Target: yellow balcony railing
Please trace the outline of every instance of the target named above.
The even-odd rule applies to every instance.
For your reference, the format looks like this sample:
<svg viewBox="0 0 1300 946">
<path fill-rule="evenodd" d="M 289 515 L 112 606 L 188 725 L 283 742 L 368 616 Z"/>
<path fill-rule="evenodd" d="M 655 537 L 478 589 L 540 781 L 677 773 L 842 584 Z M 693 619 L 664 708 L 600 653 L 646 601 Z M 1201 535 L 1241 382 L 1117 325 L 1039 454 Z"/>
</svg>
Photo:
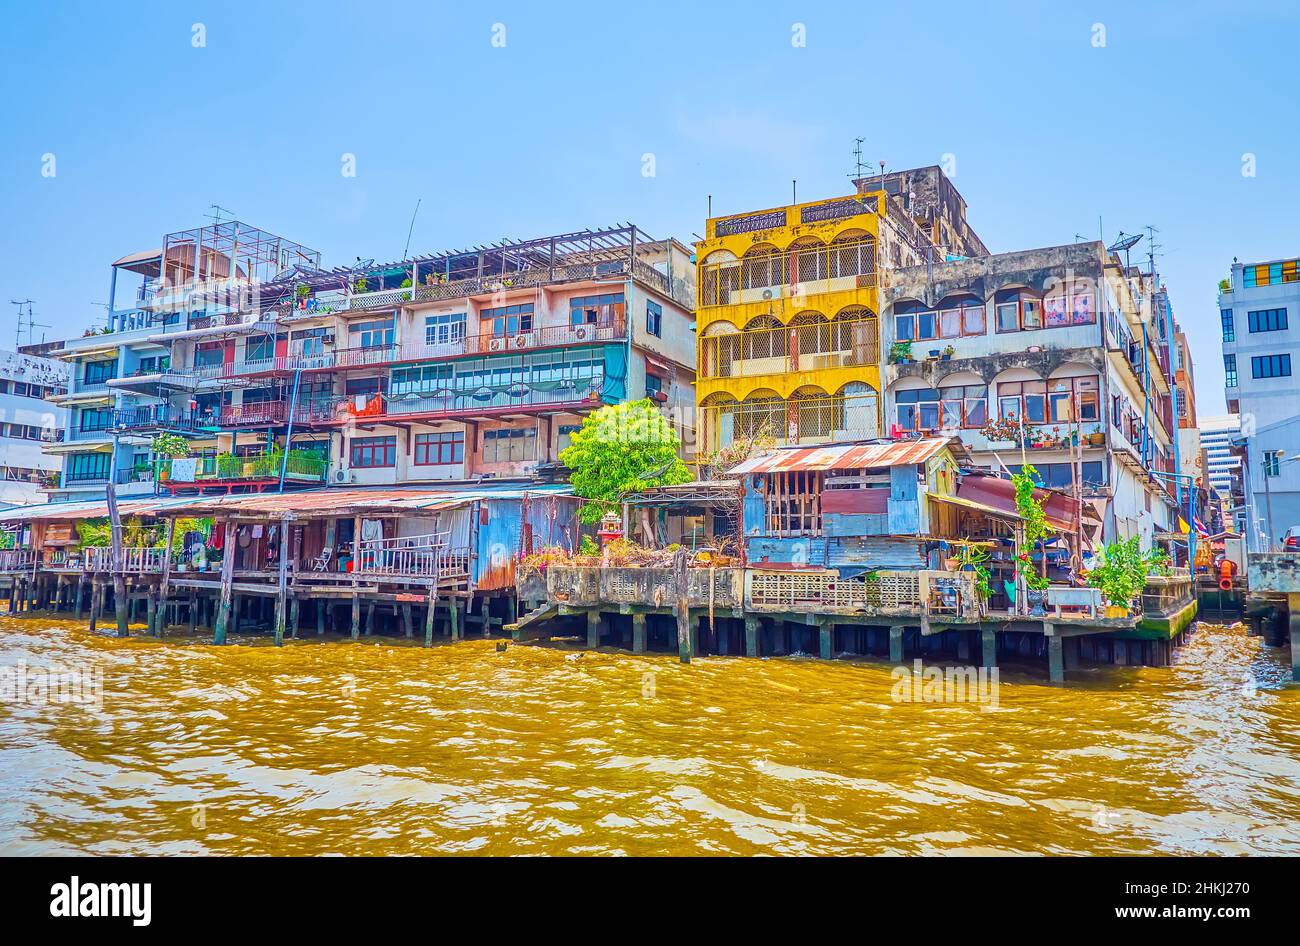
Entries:
<svg viewBox="0 0 1300 946">
<path fill-rule="evenodd" d="M 737 305 L 773 299 L 876 287 L 877 245 L 875 239 L 857 239 L 836 242 L 794 245 L 784 250 L 753 248 L 741 258 L 718 262 L 704 262 L 698 267 L 698 307 Z"/>
<path fill-rule="evenodd" d="M 874 392 L 866 394 L 793 396 L 788 401 L 780 398 L 759 398 L 743 401 L 725 400 L 698 407 L 699 451 L 705 454 L 716 454 L 737 442 L 746 440 L 778 446 L 799 444 L 814 445 L 880 438 L 879 396 Z"/>
<path fill-rule="evenodd" d="M 831 322 L 823 318 L 786 325 L 704 337 L 699 340 L 698 375 L 703 378 L 733 378 L 815 371 L 848 366 L 875 365 L 879 362 L 878 320 L 864 309 L 861 313 L 843 314 Z"/>
</svg>

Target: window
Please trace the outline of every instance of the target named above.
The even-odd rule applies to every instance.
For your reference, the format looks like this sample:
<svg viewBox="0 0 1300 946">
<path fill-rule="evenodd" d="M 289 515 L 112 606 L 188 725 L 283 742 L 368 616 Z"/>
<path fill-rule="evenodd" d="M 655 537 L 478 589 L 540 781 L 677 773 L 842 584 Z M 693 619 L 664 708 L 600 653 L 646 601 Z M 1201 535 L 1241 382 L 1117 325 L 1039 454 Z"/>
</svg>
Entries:
<svg viewBox="0 0 1300 946">
<path fill-rule="evenodd" d="M 353 438 L 350 443 L 350 465 L 355 468 L 369 468 L 394 467 L 396 455 L 396 439 L 395 435 L 377 437 Z"/>
<path fill-rule="evenodd" d="M 941 426 L 945 428 L 960 427 L 978 429 L 984 427 L 988 419 L 988 394 L 986 385 L 967 385 L 963 386 L 946 386 L 939 390 L 941 401 Z"/>
<path fill-rule="evenodd" d="M 275 340 L 273 336 L 267 335 L 263 335 L 248 338 L 245 345 L 245 362 L 261 362 L 273 360 L 274 356 Z"/>
<path fill-rule="evenodd" d="M 820 499 L 823 475 L 820 471 L 793 471 L 782 473 L 774 473 L 769 476 L 765 491 L 766 516 L 768 532 L 777 535 L 819 535 L 822 530 Z"/>
<path fill-rule="evenodd" d="M 395 338 L 394 318 L 356 323 L 349 325 L 349 343 L 352 348 L 375 348 L 393 346 Z"/>
<path fill-rule="evenodd" d="M 561 425 L 558 427 L 557 448 L 557 453 L 561 452 L 571 444 L 571 439 L 573 434 L 581 430 L 581 425 Z"/>
<path fill-rule="evenodd" d="M 1047 382 L 1039 381 L 1002 382 L 997 387 L 998 396 L 999 418 L 1003 420 L 1022 420 L 1027 424 L 1044 423 L 1047 415 L 1046 396 Z"/>
<path fill-rule="evenodd" d="M 109 474 L 110 454 L 97 452 L 95 453 L 72 454 L 68 457 L 65 475 L 65 480 L 70 482 L 106 479 Z"/>
<path fill-rule="evenodd" d="M 935 389 L 915 389 L 896 392 L 896 425 L 903 431 L 925 431 L 937 429 L 940 425 L 940 398 L 939 391 Z"/>
<path fill-rule="evenodd" d="M 453 464 L 463 462 L 464 454 L 464 431 L 449 431 L 444 432 L 417 434 L 414 441 L 415 454 L 414 465 L 422 465 Z"/>
<path fill-rule="evenodd" d="M 209 367 L 223 365 L 225 349 L 225 342 L 208 342 L 198 344 L 195 349 L 194 363 L 196 367 Z"/>
<path fill-rule="evenodd" d="M 1255 333 L 1284 330 L 1288 328 L 1287 311 L 1285 307 L 1263 310 L 1248 311 L 1248 332 Z"/>
<path fill-rule="evenodd" d="M 646 378 L 646 396 L 652 399 L 658 399 L 657 396 L 665 393 L 665 380 L 657 374 L 647 373 Z"/>
<path fill-rule="evenodd" d="M 1235 354 L 1226 354 L 1222 357 L 1224 361 L 1225 381 L 1225 387 L 1236 387 L 1238 383 L 1236 358 Z"/>
<path fill-rule="evenodd" d="M 621 320 L 624 314 L 624 295 L 619 292 L 606 294 L 571 298 L 570 303 L 570 318 L 571 326 L 590 325 L 611 325 Z"/>
<path fill-rule="evenodd" d="M 462 340 L 465 336 L 466 316 L 464 312 L 429 315 L 425 318 L 425 343 L 430 346 L 450 344 Z"/>
<path fill-rule="evenodd" d="M 646 327 L 649 334 L 656 337 L 661 337 L 662 333 L 662 307 L 657 303 L 648 299 L 646 305 L 647 322 Z"/>
<path fill-rule="evenodd" d="M 492 335 L 496 337 L 512 336 L 522 332 L 531 331 L 533 327 L 534 305 L 529 303 L 480 310 L 480 323 L 492 322 Z"/>
<path fill-rule="evenodd" d="M 996 329 L 1000 333 L 1004 333 L 1043 328 L 1043 316 L 1042 301 L 1024 292 L 1014 290 L 997 292 L 995 303 Z"/>
<path fill-rule="evenodd" d="M 1035 463 L 1034 466 L 1038 473 L 1037 483 L 1042 486 L 1060 489 L 1069 489 L 1072 485 L 1071 463 Z M 1084 487 L 1097 487 L 1106 485 L 1105 461 L 1088 461 L 1081 464 L 1082 483 Z M 1015 464 L 1007 467 L 1011 473 L 1021 473 L 1021 465 Z"/>
<path fill-rule="evenodd" d="M 1280 476 L 1280 465 L 1283 452 L 1279 450 L 1267 450 L 1263 452 L 1263 460 L 1264 476 L 1274 478 Z"/>
<path fill-rule="evenodd" d="M 137 370 L 137 375 L 146 375 L 162 373 L 168 371 L 170 366 L 170 356 L 166 355 L 154 356 L 144 357 L 140 359 L 139 366 Z"/>
<path fill-rule="evenodd" d="M 302 357 L 307 358 L 319 357 L 324 354 L 324 337 L 330 332 L 324 326 L 310 329 L 293 331 L 290 336 L 292 349 Z"/>
<path fill-rule="evenodd" d="M 1083 284 L 1071 284 L 1047 294 L 1043 302 L 1043 319 L 1046 327 L 1063 327 L 1073 325 L 1094 324 L 1096 320 L 1096 308 L 1093 301 L 1093 293 Z"/>
<path fill-rule="evenodd" d="M 384 377 L 374 377 L 350 378 L 345 381 L 345 396 L 382 394 L 384 390 Z"/>
<path fill-rule="evenodd" d="M 483 437 L 483 462 L 490 463 L 517 462 L 536 459 L 537 432 L 535 428 L 506 428 L 485 431 Z"/>
<path fill-rule="evenodd" d="M 938 338 L 955 338 L 970 335 L 982 335 L 985 331 L 984 305 L 976 299 L 964 300 L 947 300 L 935 311 L 926 310 L 920 303 L 902 303 L 895 311 L 897 340 L 926 340 Z"/>
<path fill-rule="evenodd" d="M 1229 309 L 1222 309 L 1221 314 L 1222 342 L 1231 342 L 1235 341 L 1235 330 L 1233 310 Z"/>
<path fill-rule="evenodd" d="M 1047 418 L 1049 422 L 1054 423 L 1098 421 L 1099 417 L 1099 378 L 1094 377 L 1055 379 L 1048 382 L 1047 393 Z"/>
<path fill-rule="evenodd" d="M 1252 377 L 1258 379 L 1265 378 L 1286 377 L 1291 375 L 1291 363 L 1290 354 L 1278 354 L 1274 355 L 1256 356 L 1251 358 Z"/>
<path fill-rule="evenodd" d="M 1294 282 L 1300 280 L 1299 260 L 1291 260 L 1275 263 L 1248 265 L 1243 268 L 1243 288 L 1250 288 L 1288 282 Z"/>
<path fill-rule="evenodd" d="M 84 384 L 101 384 L 116 376 L 116 359 L 87 362 L 84 367 Z"/>
<path fill-rule="evenodd" d="M 103 431 L 110 428 L 113 414 L 112 409 L 103 408 L 101 409 L 81 409 L 79 420 L 79 430 L 83 432 Z"/>
</svg>

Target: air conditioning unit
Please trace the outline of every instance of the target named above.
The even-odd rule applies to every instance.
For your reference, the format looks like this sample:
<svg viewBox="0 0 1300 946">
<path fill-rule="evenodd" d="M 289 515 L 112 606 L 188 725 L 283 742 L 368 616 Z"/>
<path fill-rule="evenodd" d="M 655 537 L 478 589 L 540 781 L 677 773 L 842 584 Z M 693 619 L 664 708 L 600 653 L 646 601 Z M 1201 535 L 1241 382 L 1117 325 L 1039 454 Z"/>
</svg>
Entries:
<svg viewBox="0 0 1300 946">
<path fill-rule="evenodd" d="M 499 352 L 507 350 L 507 339 L 503 338 L 490 338 L 488 345 L 489 351 L 494 352 Z"/>
<path fill-rule="evenodd" d="M 586 325 L 578 325 L 573 328 L 573 334 L 576 339 L 581 340 L 585 340 L 588 338 L 589 330 Z"/>
<path fill-rule="evenodd" d="M 334 482 L 339 484 L 356 483 L 356 473 L 348 469 L 340 467 L 333 472 L 333 478 Z"/>
<path fill-rule="evenodd" d="M 534 342 L 534 336 L 532 332 L 516 335 L 513 340 L 513 347 L 516 349 L 525 349 L 533 346 Z"/>
<path fill-rule="evenodd" d="M 763 290 L 762 295 L 762 299 L 766 301 L 773 299 L 773 293 L 772 289 L 768 288 Z"/>
</svg>

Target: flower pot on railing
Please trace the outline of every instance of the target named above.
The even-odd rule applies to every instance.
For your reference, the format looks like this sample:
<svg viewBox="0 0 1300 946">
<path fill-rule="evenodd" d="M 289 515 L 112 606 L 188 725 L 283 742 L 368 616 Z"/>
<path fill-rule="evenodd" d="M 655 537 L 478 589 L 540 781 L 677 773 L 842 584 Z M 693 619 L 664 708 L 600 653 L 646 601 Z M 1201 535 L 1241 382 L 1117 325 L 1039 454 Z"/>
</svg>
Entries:
<svg viewBox="0 0 1300 946">
<path fill-rule="evenodd" d="M 1029 615 L 1039 617 L 1047 615 L 1046 604 L 1047 591 L 1045 590 L 1026 589 L 1026 602 L 1029 608 Z"/>
</svg>

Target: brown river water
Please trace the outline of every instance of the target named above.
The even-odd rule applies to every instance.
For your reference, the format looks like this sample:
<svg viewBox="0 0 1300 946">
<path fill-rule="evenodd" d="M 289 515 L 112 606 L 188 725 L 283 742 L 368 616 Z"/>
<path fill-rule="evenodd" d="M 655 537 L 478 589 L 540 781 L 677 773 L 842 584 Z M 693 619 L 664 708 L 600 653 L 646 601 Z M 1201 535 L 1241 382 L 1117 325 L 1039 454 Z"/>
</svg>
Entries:
<svg viewBox="0 0 1300 946">
<path fill-rule="evenodd" d="M 223 649 L 173 635 L 165 640 L 100 638 L 65 620 L 0 617 L 0 667 L 102 668 L 102 705 L 0 702 L 0 854 L 667 854 L 1300 853 L 1300 689 L 1291 685 L 1284 657 L 1237 628 L 1202 627 L 1172 667 L 1081 670 L 1064 689 L 1045 685 L 1041 668 L 1002 671 L 996 704 L 894 702 L 891 668 L 883 662 L 708 657 L 682 667 L 673 657 L 514 644 L 501 654 L 493 641 L 474 640 L 426 649 L 390 639 L 291 641 L 278 650 L 263 638 L 238 638 Z"/>
</svg>

